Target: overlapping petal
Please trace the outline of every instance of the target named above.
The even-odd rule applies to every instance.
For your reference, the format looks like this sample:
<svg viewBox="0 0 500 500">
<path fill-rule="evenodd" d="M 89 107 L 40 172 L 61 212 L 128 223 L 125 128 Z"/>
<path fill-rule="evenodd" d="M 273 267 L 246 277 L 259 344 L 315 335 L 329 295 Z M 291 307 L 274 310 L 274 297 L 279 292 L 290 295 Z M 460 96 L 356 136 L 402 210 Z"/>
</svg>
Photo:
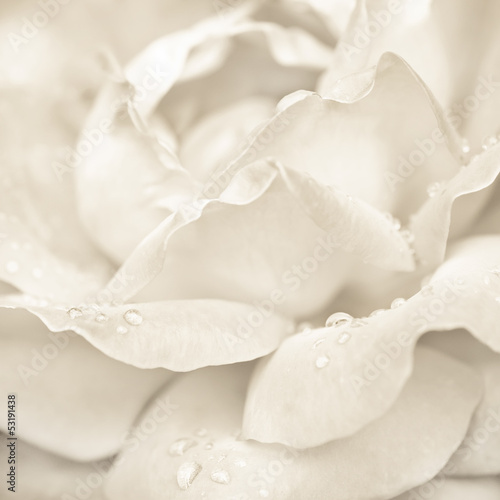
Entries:
<svg viewBox="0 0 500 500">
<path fill-rule="evenodd" d="M 356 323 L 314 330 L 306 335 L 299 334 L 288 338 L 272 356 L 262 361 L 252 380 L 245 409 L 244 436 L 266 442 L 279 442 L 298 447 L 315 446 L 334 439 L 350 435 L 385 413 L 393 403 L 411 372 L 414 344 L 424 332 L 464 328 L 496 352 L 500 352 L 500 333 L 497 320 L 500 291 L 500 280 L 498 276 L 500 239 L 494 236 L 469 239 L 457 245 L 447 261 L 436 271 L 429 284 L 402 305 Z"/>
<path fill-rule="evenodd" d="M 463 438 L 472 412 L 479 399 L 481 384 L 472 370 L 454 360 L 427 348 L 418 348 L 416 354 L 416 370 L 396 403 L 386 415 L 353 437 L 332 442 L 320 447 L 301 451 L 278 445 L 269 445 L 237 439 L 248 372 L 242 366 L 203 370 L 184 376 L 162 395 L 177 406 L 167 421 L 154 426 L 154 432 L 134 450 L 124 450 L 105 488 L 109 500 L 124 500 L 140 497 L 149 500 L 188 498 L 271 498 L 275 499 L 332 498 L 332 491 L 336 500 L 372 500 L 390 497 L 434 477 Z M 153 422 L 156 405 L 153 401 L 142 422 Z"/>
<path fill-rule="evenodd" d="M 28 442 L 55 453 L 80 461 L 100 459 L 118 452 L 127 431 L 148 399 L 172 376 L 167 370 L 141 370 L 110 359 L 78 336 L 63 329 L 54 335 L 35 317 L 23 310 L 9 311 L 1 308 L 0 315 L 1 328 L 0 343 L 4 358 L 1 365 L 0 382 L 2 394 L 15 393 L 19 398 L 17 435 Z M 4 432 L 7 428 L 7 412 L 0 416 L 1 427 Z"/>
<path fill-rule="evenodd" d="M 37 316 L 54 332 L 74 331 L 111 358 L 142 368 L 154 368 L 161 367 L 176 371 L 190 371 L 204 366 L 226 364 L 251 360 L 265 355 L 276 349 L 284 338 L 292 332 L 294 326 L 291 321 L 271 311 L 264 311 L 253 305 L 219 300 L 202 300 L 184 301 L 178 300 L 132 304 L 72 307 L 43 303 L 28 297 L 18 296 L 5 296 L 0 299 L 0 307 L 24 308 Z"/>
</svg>

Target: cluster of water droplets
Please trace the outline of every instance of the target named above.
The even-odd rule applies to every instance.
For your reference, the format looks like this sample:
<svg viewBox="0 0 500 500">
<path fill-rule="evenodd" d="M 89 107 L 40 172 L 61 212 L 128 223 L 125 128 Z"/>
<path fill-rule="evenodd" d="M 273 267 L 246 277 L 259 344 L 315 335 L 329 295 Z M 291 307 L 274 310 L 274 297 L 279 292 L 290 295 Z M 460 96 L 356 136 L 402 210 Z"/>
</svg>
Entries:
<svg viewBox="0 0 500 500">
<path fill-rule="evenodd" d="M 170 456 L 175 457 L 183 456 L 190 450 L 194 451 L 195 448 L 202 445 L 205 450 L 212 450 L 214 445 L 210 440 L 209 431 L 205 428 L 198 428 L 192 432 L 192 437 L 182 437 L 172 442 L 169 448 L 168 452 Z M 194 459 L 182 463 L 178 468 L 176 476 L 178 485 L 181 489 L 186 490 L 192 485 L 196 478 L 204 468 L 197 460 L 198 455 L 196 453 L 191 457 Z M 209 473 L 210 480 L 215 483 L 225 485 L 231 483 L 231 476 L 228 470 L 222 464 L 227 458 L 226 452 L 208 456 L 208 460 L 214 462 L 215 466 Z M 240 468 L 245 468 L 247 464 L 246 460 L 241 457 L 237 457 L 232 462 L 235 467 Z M 241 429 L 240 428 L 231 435 L 236 436 L 240 435 Z M 229 447 L 230 451 L 235 447 Z"/>
<path fill-rule="evenodd" d="M 129 325 L 136 326 L 140 325 L 143 320 L 141 313 L 135 309 L 129 309 L 123 314 L 123 318 Z M 86 310 L 91 312 L 97 310 L 94 318 L 97 323 L 103 324 L 109 321 L 110 318 L 104 313 L 98 310 L 98 305 L 86 307 Z M 73 307 L 67 310 L 67 313 L 71 320 L 75 320 L 82 317 L 84 313 L 80 307 Z M 116 332 L 121 335 L 126 334 L 129 330 L 125 325 L 118 325 L 116 328 Z"/>
</svg>

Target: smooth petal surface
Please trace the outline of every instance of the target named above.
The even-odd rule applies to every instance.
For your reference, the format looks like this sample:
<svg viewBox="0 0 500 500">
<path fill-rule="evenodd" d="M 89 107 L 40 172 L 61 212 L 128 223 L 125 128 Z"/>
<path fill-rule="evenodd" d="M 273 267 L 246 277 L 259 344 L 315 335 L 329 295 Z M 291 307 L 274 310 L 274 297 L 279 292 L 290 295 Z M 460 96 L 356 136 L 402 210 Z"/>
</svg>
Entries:
<svg viewBox="0 0 500 500">
<path fill-rule="evenodd" d="M 16 474 L 17 478 L 15 492 L 11 496 L 20 498 L 24 500 L 70 500 L 80 495 L 89 500 L 105 500 L 102 490 L 103 481 L 111 466 L 111 459 L 92 463 L 74 462 L 60 456 L 52 454 L 35 447 L 24 441 L 18 440 L 16 444 Z M 2 446 L 0 456 L 3 463 L 7 463 L 8 446 Z M 0 434 L 3 443 L 7 442 L 8 436 Z"/>
<path fill-rule="evenodd" d="M 293 323 L 277 314 L 262 312 L 255 306 L 233 302 L 212 300 L 184 301 L 171 301 L 75 308 L 50 305 L 39 306 L 36 300 L 20 296 L 0 297 L 0 306 L 25 308 L 40 318 L 52 332 L 74 331 L 111 358 L 142 368 L 167 368 L 174 371 L 190 371 L 204 366 L 226 364 L 251 360 L 268 354 L 277 348 L 283 339 L 293 331 Z"/>
<path fill-rule="evenodd" d="M 117 460 L 117 465 L 104 489 L 110 500 L 141 498 L 152 500 L 195 498 L 271 498 L 277 500 L 297 500 L 307 498 L 332 498 L 333 491 L 335 500 L 372 500 L 391 497 L 434 476 L 443 466 L 464 435 L 472 412 L 478 401 L 481 385 L 473 372 L 464 365 L 432 350 L 419 348 L 416 354 L 416 370 L 393 408 L 383 417 L 353 437 L 333 442 L 317 448 L 300 451 L 281 446 L 236 440 L 249 369 L 239 366 L 202 370 L 182 377 L 164 393 L 178 408 L 164 424 L 158 424 L 154 433 L 135 450 L 125 450 Z M 179 438 L 196 442 L 182 454 L 168 453 Z M 153 421 L 156 404 L 152 404 L 142 422 Z M 191 468 L 198 472 L 187 481 L 182 471 Z M 195 470 L 190 464 L 197 464 Z"/>
<path fill-rule="evenodd" d="M 41 322 L 26 311 L 0 309 L 0 343 L 3 356 L 0 372 L 1 394 L 15 393 L 19 395 L 18 420 L 18 437 L 49 451 L 80 461 L 99 459 L 115 453 L 120 447 L 127 431 L 148 399 L 172 376 L 166 370 L 141 370 L 111 359 L 71 332 L 51 334 Z M 0 414 L 0 428 L 5 431 L 7 427 L 7 412 Z"/>
<path fill-rule="evenodd" d="M 394 401 L 411 372 L 414 344 L 423 333 L 436 330 L 466 329 L 496 352 L 500 352 L 500 332 L 497 320 L 500 291 L 500 280 L 496 274 L 500 266 L 500 238 L 492 236 L 468 240 L 456 246 L 447 261 L 436 272 L 427 286 L 400 306 L 390 309 L 352 325 L 348 322 L 342 326 L 314 330 L 308 335 L 295 335 L 287 339 L 272 356 L 262 361 L 255 374 L 249 389 L 243 429 L 245 437 L 265 442 L 279 442 L 300 448 L 318 445 L 330 440 L 350 435 L 385 413 Z"/>
<path fill-rule="evenodd" d="M 461 361 L 476 369 L 483 377 L 485 388 L 484 395 L 473 417 L 466 437 L 458 450 L 451 458 L 446 470 L 448 475 L 471 476 L 479 476 L 500 474 L 500 389 L 498 382 L 500 375 L 500 355 L 492 351 L 464 331 L 455 331 L 453 332 L 443 332 L 426 335 L 422 340 L 425 345 L 429 345 L 457 358 Z"/>
<path fill-rule="evenodd" d="M 427 483 L 400 495 L 392 500 L 418 500 L 430 498 L 434 500 L 468 500 L 472 499 L 479 500 L 497 500 L 500 496 L 500 479 L 491 477 L 468 479 L 457 479 L 447 478 L 439 475 Z"/>
</svg>

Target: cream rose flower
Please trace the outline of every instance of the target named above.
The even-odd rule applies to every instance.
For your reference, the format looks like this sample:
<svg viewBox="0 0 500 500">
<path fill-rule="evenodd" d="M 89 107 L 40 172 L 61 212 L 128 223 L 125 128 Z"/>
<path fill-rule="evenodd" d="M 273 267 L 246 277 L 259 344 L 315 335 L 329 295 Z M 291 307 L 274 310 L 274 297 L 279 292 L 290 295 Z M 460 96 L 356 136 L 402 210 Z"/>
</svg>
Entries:
<svg viewBox="0 0 500 500">
<path fill-rule="evenodd" d="M 493 1 L 400 0 L 146 1 L 68 3 L 60 0 L 41 0 L 3 9 L 2 146 L 0 213 L 0 300 L 2 369 L 0 379 L 5 405 L 0 417 L 7 481 L 2 492 L 16 491 L 22 499 L 164 500 L 193 498 L 239 500 L 266 498 L 336 500 L 495 499 L 500 497 L 500 332 L 497 321 L 500 304 L 500 244 L 498 214 L 500 76 L 497 21 L 500 7 Z"/>
</svg>

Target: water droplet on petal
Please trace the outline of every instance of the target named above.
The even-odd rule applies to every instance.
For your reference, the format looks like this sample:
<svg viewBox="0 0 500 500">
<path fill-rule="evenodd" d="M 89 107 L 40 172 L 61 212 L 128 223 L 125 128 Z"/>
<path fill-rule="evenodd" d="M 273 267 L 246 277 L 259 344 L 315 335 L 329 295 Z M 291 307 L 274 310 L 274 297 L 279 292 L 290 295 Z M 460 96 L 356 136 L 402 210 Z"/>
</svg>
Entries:
<svg viewBox="0 0 500 500">
<path fill-rule="evenodd" d="M 40 268 L 33 268 L 32 272 L 32 276 L 37 279 L 40 279 L 43 275 L 43 270 Z"/>
<path fill-rule="evenodd" d="M 395 309 L 398 308 L 403 305 L 406 301 L 404 298 L 397 298 L 393 300 L 391 304 L 391 309 Z"/>
<path fill-rule="evenodd" d="M 463 153 L 466 154 L 468 154 L 470 151 L 470 147 L 469 143 L 467 139 L 463 138 L 462 140 L 462 144 L 461 148 Z"/>
<path fill-rule="evenodd" d="M 229 484 L 230 480 L 230 476 L 228 472 L 226 470 L 222 469 L 217 469 L 212 472 L 210 476 L 212 480 L 213 481 L 220 484 Z"/>
<path fill-rule="evenodd" d="M 367 324 L 368 323 L 364 320 L 360 318 L 357 318 L 353 319 L 349 326 L 352 328 L 358 328 L 363 326 Z"/>
<path fill-rule="evenodd" d="M 498 141 L 497 137 L 493 136 L 488 136 L 483 140 L 482 145 L 483 150 L 487 150 L 491 147 L 495 145 Z"/>
<path fill-rule="evenodd" d="M 427 188 L 427 192 L 428 196 L 432 198 L 436 196 L 442 189 L 441 183 L 437 182 L 434 183 L 433 183 Z"/>
<path fill-rule="evenodd" d="M 384 214 L 386 218 L 391 224 L 396 231 L 400 229 L 401 228 L 401 224 L 400 220 L 393 216 L 391 213 L 388 212 Z"/>
<path fill-rule="evenodd" d="M 130 325 L 137 326 L 141 324 L 143 320 L 143 319 L 139 311 L 134 309 L 130 309 L 124 313 L 124 318 Z"/>
<path fill-rule="evenodd" d="M 197 436 L 202 437 L 206 436 L 208 432 L 206 428 L 199 428 L 193 433 Z"/>
<path fill-rule="evenodd" d="M 17 272 L 19 269 L 19 264 L 15 261 L 10 261 L 6 263 L 5 268 L 8 273 L 13 274 L 17 273 Z"/>
<path fill-rule="evenodd" d="M 119 334 L 124 334 L 128 332 L 128 329 L 124 326 L 121 325 L 116 328 L 116 332 Z"/>
<path fill-rule="evenodd" d="M 303 322 L 299 324 L 297 328 L 297 331 L 302 334 L 307 334 L 311 333 L 313 326 L 311 323 L 307 322 Z"/>
<path fill-rule="evenodd" d="M 342 312 L 337 312 L 328 317 L 326 321 L 326 327 L 333 327 L 335 328 L 343 326 L 348 324 L 352 322 L 353 319 L 352 316 L 346 313 Z"/>
<path fill-rule="evenodd" d="M 312 348 L 315 349 L 322 343 L 325 341 L 325 338 L 321 338 L 321 339 L 316 340 L 313 345 Z"/>
<path fill-rule="evenodd" d="M 259 490 L 259 496 L 262 498 L 268 498 L 270 493 L 269 492 L 267 489 L 263 489 Z"/>
<path fill-rule="evenodd" d="M 378 309 L 373 311 L 372 311 L 369 316 L 370 317 L 374 317 L 378 316 L 386 311 L 384 310 L 386 309 Z"/>
<path fill-rule="evenodd" d="M 169 449 L 169 454 L 172 456 L 181 456 L 188 450 L 198 444 L 196 441 L 189 438 L 180 438 L 172 443 Z"/>
<path fill-rule="evenodd" d="M 415 235 L 408 229 L 402 229 L 400 233 L 402 237 L 403 237 L 408 244 L 412 244 L 413 243 L 415 239 Z"/>
<path fill-rule="evenodd" d="M 344 344 L 350 340 L 351 336 L 352 335 L 348 332 L 347 331 L 343 332 L 339 335 L 337 340 L 339 344 Z"/>
<path fill-rule="evenodd" d="M 75 319 L 81 317 L 83 314 L 81 310 L 77 308 L 72 308 L 68 310 L 67 313 L 71 319 Z"/>
<path fill-rule="evenodd" d="M 317 368 L 322 368 L 326 367 L 329 363 L 330 362 L 330 358 L 327 356 L 319 356 L 316 360 L 315 364 Z"/>
<path fill-rule="evenodd" d="M 95 318 L 96 321 L 100 323 L 103 323 L 108 321 L 109 320 L 108 316 L 103 313 L 98 313 Z"/>
<path fill-rule="evenodd" d="M 202 469 L 201 465 L 195 462 L 186 462 L 179 467 L 177 471 L 177 482 L 179 486 L 182 490 L 187 490 L 191 485 L 195 479 Z"/>
</svg>

